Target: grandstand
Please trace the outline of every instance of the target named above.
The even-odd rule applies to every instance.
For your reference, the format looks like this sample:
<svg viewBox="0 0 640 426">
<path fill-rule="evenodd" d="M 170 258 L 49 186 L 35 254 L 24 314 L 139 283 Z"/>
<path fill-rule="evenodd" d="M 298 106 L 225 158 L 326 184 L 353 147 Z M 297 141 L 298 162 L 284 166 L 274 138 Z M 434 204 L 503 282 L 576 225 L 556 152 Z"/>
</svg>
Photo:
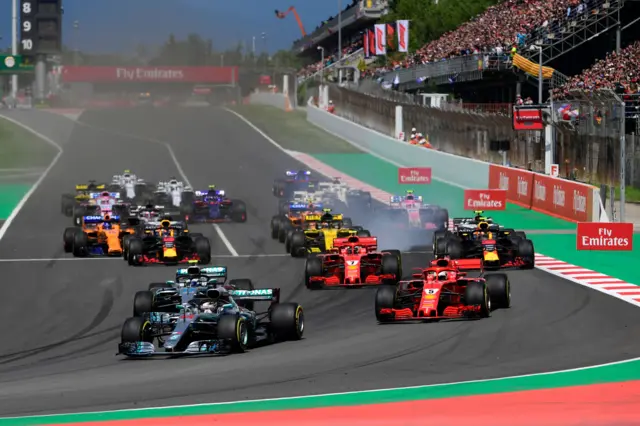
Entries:
<svg viewBox="0 0 640 426">
<path fill-rule="evenodd" d="M 530 0 L 526 2 L 519 0 L 506 0 L 491 8 L 456 29 L 429 43 L 391 68 L 378 69 L 370 75 L 382 82 L 399 82 L 396 88 L 403 91 L 425 90 L 426 86 L 443 86 L 473 102 L 513 102 L 516 91 L 537 99 L 537 72 L 541 49 L 542 62 L 550 71 L 545 77 L 544 95 L 568 83 L 568 75 L 576 75 L 617 47 L 623 48 L 638 38 L 634 25 L 640 18 L 640 2 L 631 0 Z M 514 47 L 517 55 L 511 55 Z"/>
<path fill-rule="evenodd" d="M 297 55 L 305 59 L 310 65 L 301 70 L 299 74 L 300 79 L 305 79 L 320 71 L 322 53 L 318 47 L 324 48 L 325 68 L 334 66 L 338 58 L 338 36 L 341 22 L 343 65 L 356 65 L 363 56 L 361 52 L 363 38 L 362 33 L 364 29 L 369 28 L 389 11 L 389 0 L 353 0 L 343 11 L 340 20 L 337 14 L 320 23 L 313 31 L 293 43 L 292 50 Z"/>
</svg>

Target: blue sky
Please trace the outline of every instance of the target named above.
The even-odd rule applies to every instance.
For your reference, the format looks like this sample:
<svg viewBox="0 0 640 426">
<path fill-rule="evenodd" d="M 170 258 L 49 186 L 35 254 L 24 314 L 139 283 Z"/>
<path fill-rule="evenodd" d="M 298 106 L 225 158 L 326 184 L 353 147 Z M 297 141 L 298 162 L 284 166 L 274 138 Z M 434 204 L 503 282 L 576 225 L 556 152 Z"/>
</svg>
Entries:
<svg viewBox="0 0 640 426">
<path fill-rule="evenodd" d="M 99 52 L 118 51 L 132 51 L 137 43 L 160 44 L 171 31 L 180 38 L 191 32 L 196 32 L 207 38 L 212 38 L 215 49 L 222 49 L 236 45 L 240 40 L 250 47 L 252 36 L 256 35 L 256 51 L 260 51 L 265 47 L 259 37 L 262 32 L 267 32 L 267 48 L 270 52 L 291 47 L 293 41 L 301 36 L 293 15 L 289 15 L 285 20 L 275 19 L 274 9 L 286 10 L 290 6 L 295 6 L 307 31 L 311 32 L 321 21 L 337 13 L 338 0 L 144 0 L 64 0 L 64 43 L 70 46 L 77 45 L 80 49 Z M 11 34 L 11 0 L 0 0 L 0 47 L 10 46 Z M 80 21 L 80 27 L 74 41 L 73 20 Z M 342 0 L 343 9 L 351 0 Z"/>
</svg>

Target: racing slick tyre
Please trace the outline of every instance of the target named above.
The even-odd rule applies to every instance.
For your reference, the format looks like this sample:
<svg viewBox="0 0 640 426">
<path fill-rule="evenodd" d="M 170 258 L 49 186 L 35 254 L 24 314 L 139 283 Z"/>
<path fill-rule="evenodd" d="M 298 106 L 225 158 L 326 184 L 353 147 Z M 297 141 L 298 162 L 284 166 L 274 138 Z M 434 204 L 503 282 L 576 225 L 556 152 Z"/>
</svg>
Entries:
<svg viewBox="0 0 640 426">
<path fill-rule="evenodd" d="M 232 352 L 237 353 L 245 352 L 249 343 L 249 331 L 246 323 L 244 319 L 236 315 L 222 315 L 219 319 L 217 327 L 218 338 L 227 341 L 230 345 Z"/>
<path fill-rule="evenodd" d="M 86 210 L 83 206 L 74 206 L 73 208 L 73 212 L 72 216 L 73 216 L 74 225 L 79 226 L 83 225 L 82 224 L 82 219 L 85 214 Z"/>
<path fill-rule="evenodd" d="M 395 276 L 394 284 L 402 278 L 402 273 L 400 265 L 400 260 L 396 255 L 390 254 L 383 254 L 381 262 L 381 274 L 384 275 L 390 274 Z"/>
<path fill-rule="evenodd" d="M 278 239 L 279 234 L 279 230 L 281 226 L 281 218 L 278 216 L 274 216 L 271 220 L 271 235 L 272 239 Z"/>
<path fill-rule="evenodd" d="M 67 253 L 72 253 L 73 251 L 74 240 L 75 234 L 79 231 L 80 231 L 78 228 L 74 227 L 70 227 L 66 228 L 63 234 L 63 238 L 64 252 Z"/>
<path fill-rule="evenodd" d="M 121 332 L 121 343 L 127 343 L 144 342 L 153 343 L 152 331 L 150 322 L 140 317 L 132 317 L 125 320 Z"/>
<path fill-rule="evenodd" d="M 525 232 L 523 231 L 515 231 L 515 235 L 523 239 L 527 239 L 527 236 Z"/>
<path fill-rule="evenodd" d="M 491 302 L 491 307 L 493 310 L 510 308 L 511 304 L 510 282 L 506 274 L 493 274 L 485 276 L 487 288 Z"/>
<path fill-rule="evenodd" d="M 313 277 L 323 276 L 323 270 L 322 259 L 317 257 L 311 257 L 306 259 L 305 266 L 305 285 L 308 289 L 315 290 L 320 289 L 321 285 L 310 284 L 310 278 Z"/>
<path fill-rule="evenodd" d="M 452 259 L 461 259 L 464 254 L 463 247 L 460 241 L 453 239 L 447 239 L 446 246 L 446 254 Z"/>
<path fill-rule="evenodd" d="M 395 286 L 387 285 L 383 285 L 378 288 L 376 292 L 375 301 L 375 309 L 376 319 L 381 323 L 385 323 L 390 322 L 393 318 L 393 314 L 382 314 L 381 311 L 383 309 L 392 309 L 395 307 L 397 294 L 397 290 Z"/>
<path fill-rule="evenodd" d="M 363 229 L 363 230 L 358 231 L 356 235 L 360 238 L 366 238 L 371 237 L 371 232 L 368 230 Z"/>
<path fill-rule="evenodd" d="M 204 234 L 200 233 L 189 233 L 189 235 L 190 235 L 192 239 L 201 238 L 199 237 L 204 237 Z"/>
<path fill-rule="evenodd" d="M 271 331 L 276 342 L 291 340 L 300 340 L 304 332 L 304 312 L 302 307 L 296 303 L 279 303 L 274 305 L 270 312 Z"/>
<path fill-rule="evenodd" d="M 279 197 L 284 197 L 285 195 L 285 183 L 280 181 L 275 181 L 273 187 L 272 191 L 274 196 Z"/>
<path fill-rule="evenodd" d="M 129 233 L 128 235 L 124 235 L 122 239 L 122 249 L 123 259 L 124 261 L 128 261 L 129 251 L 129 247 L 132 236 Z"/>
<path fill-rule="evenodd" d="M 278 231 L 278 238 L 279 242 L 284 243 L 286 240 L 287 235 L 288 231 L 293 228 L 289 222 L 283 222 L 280 227 Z"/>
<path fill-rule="evenodd" d="M 439 231 L 435 231 L 433 235 L 433 249 L 434 255 L 437 254 L 439 244 L 441 243 L 441 240 L 444 241 L 448 235 L 448 231 L 446 230 L 441 230 Z M 441 245 L 442 249 L 446 248 L 444 244 Z"/>
<path fill-rule="evenodd" d="M 240 223 L 246 222 L 247 218 L 247 210 L 246 205 L 243 201 L 237 200 L 233 200 L 231 208 L 231 217 L 232 221 Z"/>
<path fill-rule="evenodd" d="M 139 291 L 134 294 L 133 311 L 133 317 L 141 317 L 147 313 L 153 312 L 153 303 L 154 297 L 152 291 Z"/>
<path fill-rule="evenodd" d="M 228 284 L 234 287 L 239 290 L 254 290 L 255 288 L 251 280 L 249 279 L 233 279 L 228 282 Z M 254 310 L 254 301 L 245 301 L 239 300 L 235 302 L 240 306 L 250 310 Z"/>
<path fill-rule="evenodd" d="M 129 265 L 138 266 L 142 264 L 139 258 L 143 255 L 143 243 L 141 239 L 137 238 L 130 238 L 129 243 L 128 258 L 127 260 Z"/>
<path fill-rule="evenodd" d="M 486 284 L 484 282 L 469 282 L 465 290 L 464 300 L 466 305 L 471 306 L 480 306 L 480 315 L 483 317 L 491 317 L 491 301 Z"/>
<path fill-rule="evenodd" d="M 286 244 L 290 245 L 289 246 L 290 253 L 292 257 L 300 257 L 304 256 L 305 252 L 305 240 L 306 242 L 305 236 L 303 232 L 293 232 L 290 239 L 287 239 Z"/>
<path fill-rule="evenodd" d="M 525 264 L 520 269 L 533 269 L 535 265 L 535 253 L 534 246 L 532 241 L 528 239 L 523 239 L 518 242 L 517 250 L 518 256 L 524 260 Z"/>
<path fill-rule="evenodd" d="M 433 253 L 434 251 L 434 256 L 437 257 L 444 255 L 446 253 L 447 239 L 446 237 L 439 237 L 441 238 L 437 238 L 434 244 Z"/>
<path fill-rule="evenodd" d="M 400 250 L 392 249 L 388 249 L 390 250 L 382 250 L 383 253 L 388 253 L 397 257 L 398 261 L 400 274 L 398 278 L 402 278 L 402 255 Z"/>
<path fill-rule="evenodd" d="M 443 229 L 447 229 L 449 225 L 449 214 L 447 209 L 438 209 L 435 214 L 435 218 L 436 224 L 443 227 Z"/>
<path fill-rule="evenodd" d="M 61 213 L 70 218 L 73 214 L 73 208 L 75 204 L 75 200 L 73 196 L 69 194 L 64 194 L 62 195 L 61 206 Z"/>
<path fill-rule="evenodd" d="M 210 243 L 208 239 L 204 237 L 197 237 L 194 241 L 195 251 L 199 258 L 199 264 L 209 264 L 211 261 L 211 250 Z"/>
<path fill-rule="evenodd" d="M 89 252 L 88 243 L 88 239 L 87 235 L 83 232 L 76 232 L 74 235 L 72 252 L 73 252 L 74 257 L 84 257 L 88 256 Z"/>
</svg>

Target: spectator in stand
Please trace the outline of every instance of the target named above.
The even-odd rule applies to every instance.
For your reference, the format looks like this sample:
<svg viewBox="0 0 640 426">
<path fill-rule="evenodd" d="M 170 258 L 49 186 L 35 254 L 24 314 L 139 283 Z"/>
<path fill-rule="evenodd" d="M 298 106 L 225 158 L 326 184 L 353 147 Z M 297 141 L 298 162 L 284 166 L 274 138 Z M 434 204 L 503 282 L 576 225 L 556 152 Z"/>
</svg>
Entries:
<svg viewBox="0 0 640 426">
<path fill-rule="evenodd" d="M 318 61 L 302 69 L 298 73 L 298 78 L 303 80 L 316 73 L 322 69 L 323 65 L 322 61 Z M 343 50 L 342 54 L 343 58 L 348 56 L 355 52 L 361 48 L 363 43 L 362 36 L 358 40 L 345 46 L 343 46 Z M 336 48 L 336 50 L 327 55 L 325 53 L 325 58 L 324 67 L 327 67 L 338 60 L 338 53 Z"/>
<path fill-rule="evenodd" d="M 553 89 L 553 99 L 564 99 L 569 95 L 569 91 L 578 89 L 580 90 L 589 91 L 606 88 L 611 89 L 622 95 L 625 100 L 631 101 L 640 94 L 640 87 L 638 83 L 640 82 L 640 41 L 637 41 L 624 49 L 618 55 L 615 51 L 608 53 L 604 59 L 598 61 L 588 69 L 585 70 L 579 75 L 572 77 L 567 84 L 559 88 Z"/>
<path fill-rule="evenodd" d="M 489 7 L 484 12 L 452 31 L 444 34 L 438 39 L 430 42 L 412 55 L 408 55 L 406 59 L 390 68 L 382 68 L 375 72 L 366 73 L 370 76 L 381 74 L 400 68 L 411 68 L 417 65 L 446 60 L 455 57 L 482 53 L 500 56 L 511 54 L 540 38 L 552 33 L 559 33 L 561 21 L 574 18 L 586 12 L 595 0 L 506 0 L 497 5 Z"/>
<path fill-rule="evenodd" d="M 516 98 L 516 104 L 517 106 L 521 106 L 524 105 L 524 102 L 520 94 L 518 94 Z"/>
</svg>

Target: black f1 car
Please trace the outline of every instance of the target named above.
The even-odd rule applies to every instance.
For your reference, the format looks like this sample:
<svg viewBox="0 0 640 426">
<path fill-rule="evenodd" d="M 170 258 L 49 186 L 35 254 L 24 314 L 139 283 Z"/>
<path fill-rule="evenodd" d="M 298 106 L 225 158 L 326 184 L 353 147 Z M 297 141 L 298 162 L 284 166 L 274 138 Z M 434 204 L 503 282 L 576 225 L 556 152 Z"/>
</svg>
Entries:
<svg viewBox="0 0 640 426">
<path fill-rule="evenodd" d="M 313 193 L 319 188 L 319 179 L 310 179 L 311 172 L 307 170 L 302 170 L 298 171 L 285 171 L 286 179 L 275 179 L 273 187 L 273 195 L 280 198 L 291 198 L 294 191 L 307 191 Z"/>
<path fill-rule="evenodd" d="M 174 265 L 180 263 L 188 263 L 194 261 L 201 264 L 208 264 L 211 260 L 211 249 L 209 239 L 200 234 L 189 232 L 185 224 L 180 222 L 174 222 L 164 219 L 159 224 L 147 223 L 144 236 L 128 238 L 124 245 L 125 258 L 130 265 L 161 264 Z"/>
<path fill-rule="evenodd" d="M 496 224 L 490 224 L 486 222 L 480 222 L 475 229 L 463 228 L 458 228 L 453 231 L 446 231 L 437 235 L 434 244 L 434 256 L 439 257 L 448 256 L 452 259 L 478 259 L 478 268 L 487 269 L 516 268 L 525 269 L 532 269 L 535 264 L 535 251 L 533 243 L 524 232 L 511 229 L 503 228 Z"/>
<path fill-rule="evenodd" d="M 302 307 L 296 303 L 280 303 L 280 292 L 279 288 L 255 289 L 249 280 L 231 280 L 228 285 L 198 285 L 193 287 L 176 284 L 171 286 L 151 284 L 149 291 L 137 293 L 134 305 L 134 317 L 128 318 L 123 325 L 118 353 L 131 357 L 220 354 L 246 351 L 250 348 L 281 341 L 302 339 L 304 329 L 304 315 Z M 269 301 L 269 308 L 263 312 L 258 312 L 243 306 L 260 301 Z M 155 305 L 154 300 L 163 300 L 162 306 Z M 140 312 L 146 310 L 153 311 L 159 307 L 161 312 Z M 234 281 L 244 285 L 234 286 Z"/>
</svg>

